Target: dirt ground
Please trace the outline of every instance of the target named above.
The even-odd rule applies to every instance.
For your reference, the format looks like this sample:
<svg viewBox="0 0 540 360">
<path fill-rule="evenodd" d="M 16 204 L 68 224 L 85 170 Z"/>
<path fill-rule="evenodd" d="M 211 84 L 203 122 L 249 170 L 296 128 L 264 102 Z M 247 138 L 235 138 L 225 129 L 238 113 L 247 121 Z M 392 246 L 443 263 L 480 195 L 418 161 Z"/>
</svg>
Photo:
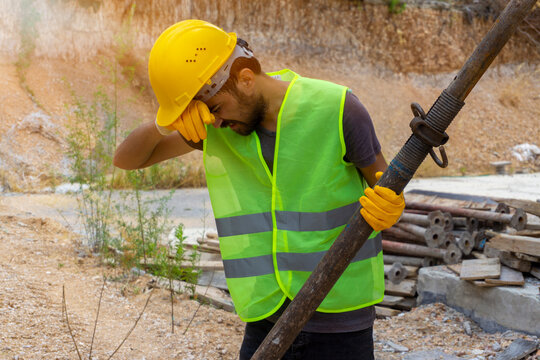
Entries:
<svg viewBox="0 0 540 360">
<path fill-rule="evenodd" d="M 0 277 L 2 281 L 0 295 L 0 359 L 78 359 L 77 353 L 62 313 L 62 294 L 64 290 L 70 326 L 82 357 L 88 357 L 104 275 L 108 279 L 104 288 L 92 351 L 93 359 L 107 359 L 130 331 L 150 296 L 148 304 L 136 327 L 116 354 L 114 359 L 236 359 L 243 334 L 244 325 L 234 314 L 206 305 L 199 307 L 199 303 L 181 294 L 174 295 L 174 335 L 171 331 L 171 307 L 169 291 L 152 287 L 149 276 L 127 277 L 117 270 L 101 265 L 98 259 L 79 246 L 79 237 L 52 219 L 31 217 L 25 212 L 8 207 L 0 201 L 0 213 L 9 215 L 0 215 Z M 518 337 L 531 339 L 527 335 L 514 332 L 487 334 L 466 317 L 441 303 L 419 307 L 393 318 L 376 320 L 374 331 L 376 359 L 402 359 L 405 354 L 415 351 L 435 349 L 466 359 L 491 359 Z M 406 347 L 410 351 L 397 353 L 394 344 Z M 465 323 L 471 324 L 472 336 L 465 333 Z"/>
<path fill-rule="evenodd" d="M 39 106 L 32 102 L 17 80 L 16 67 L 0 59 L 1 84 L 5 90 L 0 108 L 0 191 L 36 191 L 50 185 L 55 176 L 70 174 L 70 165 L 66 156 L 67 144 L 65 140 L 72 117 L 68 116 L 73 109 L 73 99 L 67 83 L 79 97 L 88 101 L 101 84 L 111 100 L 118 98 L 119 132 L 119 141 L 138 124 L 153 120 L 157 107 L 152 95 L 138 96 L 135 88 L 118 88 L 116 95 L 107 77 L 100 72 L 98 61 L 72 65 L 62 60 L 41 59 L 31 64 L 27 72 L 27 82 Z M 446 146 L 450 166 L 444 169 L 439 168 L 429 159 L 423 163 L 416 175 L 420 177 L 493 174 L 495 169 L 489 163 L 497 161 L 510 161 L 509 172 L 531 172 L 540 170 L 540 164 L 532 162 L 520 162 L 512 154 L 512 147 L 526 143 L 539 146 L 540 132 L 540 72 L 537 65 L 518 64 L 500 66 L 489 71 L 469 96 L 463 109 L 448 129 L 450 139 Z M 409 123 L 412 118 L 410 104 L 417 101 L 427 111 L 440 93 L 450 82 L 455 73 L 432 75 L 396 74 L 362 64 L 349 63 L 337 64 L 323 61 L 311 62 L 301 59 L 283 57 L 279 59 L 270 54 L 261 54 L 261 61 L 266 72 L 288 67 L 305 76 L 333 81 L 350 87 L 370 113 L 383 153 L 388 160 L 393 158 L 410 135 Z M 202 152 L 195 151 L 182 158 L 188 163 L 202 167 Z"/>
</svg>

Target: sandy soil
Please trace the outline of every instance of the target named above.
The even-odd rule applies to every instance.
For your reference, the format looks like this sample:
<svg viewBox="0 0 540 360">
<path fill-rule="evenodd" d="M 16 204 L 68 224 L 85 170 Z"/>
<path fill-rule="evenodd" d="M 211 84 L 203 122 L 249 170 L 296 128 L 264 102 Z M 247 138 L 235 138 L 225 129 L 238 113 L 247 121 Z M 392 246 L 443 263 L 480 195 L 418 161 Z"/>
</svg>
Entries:
<svg viewBox="0 0 540 360">
<path fill-rule="evenodd" d="M 5 90 L 0 111 L 0 188 L 14 191 L 35 191 L 50 184 L 55 175 L 69 174 L 69 162 L 65 155 L 67 149 L 66 136 L 70 125 L 74 120 L 72 112 L 74 99 L 69 89 L 84 101 L 89 102 L 100 84 L 110 100 L 118 99 L 119 141 L 138 124 L 153 119 L 157 106 L 152 94 L 139 94 L 136 89 L 122 86 L 116 89 L 110 84 L 110 76 L 102 74 L 103 65 L 97 61 L 73 65 L 61 60 L 41 59 L 31 64 L 27 71 L 28 86 L 34 93 L 33 102 L 18 83 L 15 66 L 0 60 L 0 72 L 4 75 L 0 82 Z M 428 158 L 420 168 L 416 176 L 473 175 L 495 173 L 489 162 L 506 160 L 513 163 L 508 167 L 511 172 L 538 171 L 540 163 L 520 162 L 512 155 L 512 147 L 526 142 L 540 147 L 540 83 L 537 65 L 505 65 L 489 70 L 470 95 L 465 106 L 449 128 L 450 139 L 446 147 L 449 159 L 449 168 L 440 169 Z M 384 70 L 356 63 L 309 62 L 305 59 L 280 57 L 270 54 L 261 54 L 261 61 L 266 72 L 288 67 L 305 76 L 324 79 L 349 86 L 369 111 L 385 156 L 389 160 L 394 157 L 410 135 L 409 123 L 411 118 L 410 103 L 417 102 L 427 110 L 441 92 L 450 82 L 455 73 L 432 75 L 394 74 Z M 202 152 L 195 151 L 182 158 L 187 162 L 199 167 L 202 163 Z"/>
<path fill-rule="evenodd" d="M 13 215 L 0 215 L 0 277 L 2 281 L 0 296 L 0 359 L 74 359 L 78 357 L 62 311 L 62 294 L 64 290 L 70 325 L 81 355 L 88 356 L 99 299 L 104 275 L 108 279 L 104 288 L 98 323 L 92 350 L 93 359 L 106 359 L 117 348 L 133 325 L 150 297 L 148 305 L 134 330 L 113 358 L 120 359 L 236 359 L 243 334 L 243 324 L 234 314 L 205 305 L 199 308 L 199 303 L 181 294 L 174 295 L 174 335 L 171 331 L 171 310 L 170 295 L 166 290 L 152 288 L 149 276 L 127 277 L 118 270 L 100 265 L 99 260 L 80 247 L 78 236 L 51 219 L 33 217 L 22 211 L 11 208 L 0 201 L 0 212 Z M 412 311 L 390 319 L 377 319 L 375 326 L 375 359 L 400 359 L 409 352 L 434 349 L 466 359 L 490 359 L 518 337 L 531 338 L 526 335 L 510 331 L 504 333 L 486 334 L 465 316 L 441 304 L 418 307 Z M 404 346 L 410 350 L 403 353 L 394 350 L 393 344 Z M 465 322 L 471 323 L 472 335 L 465 335 Z M 184 332 L 193 318 L 186 335 Z"/>
</svg>

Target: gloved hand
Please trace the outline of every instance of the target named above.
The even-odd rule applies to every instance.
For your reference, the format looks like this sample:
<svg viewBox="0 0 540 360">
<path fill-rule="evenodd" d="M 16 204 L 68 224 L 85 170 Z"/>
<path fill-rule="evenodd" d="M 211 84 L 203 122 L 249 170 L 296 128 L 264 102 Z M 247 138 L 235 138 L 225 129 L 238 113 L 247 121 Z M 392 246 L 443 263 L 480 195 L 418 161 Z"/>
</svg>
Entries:
<svg viewBox="0 0 540 360">
<path fill-rule="evenodd" d="M 206 138 L 207 134 L 204 124 L 212 124 L 215 122 L 215 118 L 204 102 L 197 100 L 192 100 L 185 110 L 178 118 L 178 119 L 169 126 L 163 127 L 156 124 L 159 132 L 164 135 L 170 134 L 173 130 L 178 130 L 185 139 L 189 141 L 198 142 Z"/>
<path fill-rule="evenodd" d="M 390 189 L 376 185 L 374 189 L 370 188 L 365 188 L 364 195 L 359 200 L 362 206 L 361 214 L 368 224 L 376 231 L 380 231 L 389 228 L 398 221 L 405 207 L 403 193 L 396 195 L 396 193 Z M 383 173 L 377 171 L 376 176 L 377 180 L 379 180 Z"/>
</svg>

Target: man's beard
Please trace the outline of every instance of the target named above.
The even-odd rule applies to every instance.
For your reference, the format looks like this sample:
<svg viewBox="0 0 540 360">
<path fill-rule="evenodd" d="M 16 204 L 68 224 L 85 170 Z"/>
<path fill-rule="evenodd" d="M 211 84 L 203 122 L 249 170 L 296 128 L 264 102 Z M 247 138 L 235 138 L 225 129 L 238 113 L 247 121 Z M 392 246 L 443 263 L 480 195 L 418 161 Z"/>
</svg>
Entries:
<svg viewBox="0 0 540 360">
<path fill-rule="evenodd" d="M 246 136 L 250 135 L 263 121 L 266 115 L 268 106 L 263 96 L 259 95 L 256 99 L 255 96 L 251 98 L 241 93 L 234 94 L 239 104 L 242 104 L 246 111 L 247 116 L 245 121 L 224 120 L 224 123 L 220 126 L 226 127 L 232 124 L 235 125 L 234 131 L 241 135 Z"/>
<path fill-rule="evenodd" d="M 266 115 L 267 109 L 267 105 L 262 95 L 259 95 L 258 99 L 254 99 L 252 103 L 250 112 L 246 122 L 240 125 L 237 130 L 238 133 L 245 136 L 250 135 L 263 121 Z"/>
</svg>

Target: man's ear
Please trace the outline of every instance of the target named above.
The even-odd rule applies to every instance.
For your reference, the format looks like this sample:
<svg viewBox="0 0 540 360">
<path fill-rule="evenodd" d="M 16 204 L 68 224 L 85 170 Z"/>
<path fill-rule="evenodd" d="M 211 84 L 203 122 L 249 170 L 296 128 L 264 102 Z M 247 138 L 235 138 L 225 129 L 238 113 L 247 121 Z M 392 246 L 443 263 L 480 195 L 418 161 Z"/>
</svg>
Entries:
<svg viewBox="0 0 540 360">
<path fill-rule="evenodd" d="M 237 88 L 247 95 L 252 95 L 255 90 L 255 74 L 250 68 L 244 68 L 238 72 L 237 79 Z"/>
</svg>

